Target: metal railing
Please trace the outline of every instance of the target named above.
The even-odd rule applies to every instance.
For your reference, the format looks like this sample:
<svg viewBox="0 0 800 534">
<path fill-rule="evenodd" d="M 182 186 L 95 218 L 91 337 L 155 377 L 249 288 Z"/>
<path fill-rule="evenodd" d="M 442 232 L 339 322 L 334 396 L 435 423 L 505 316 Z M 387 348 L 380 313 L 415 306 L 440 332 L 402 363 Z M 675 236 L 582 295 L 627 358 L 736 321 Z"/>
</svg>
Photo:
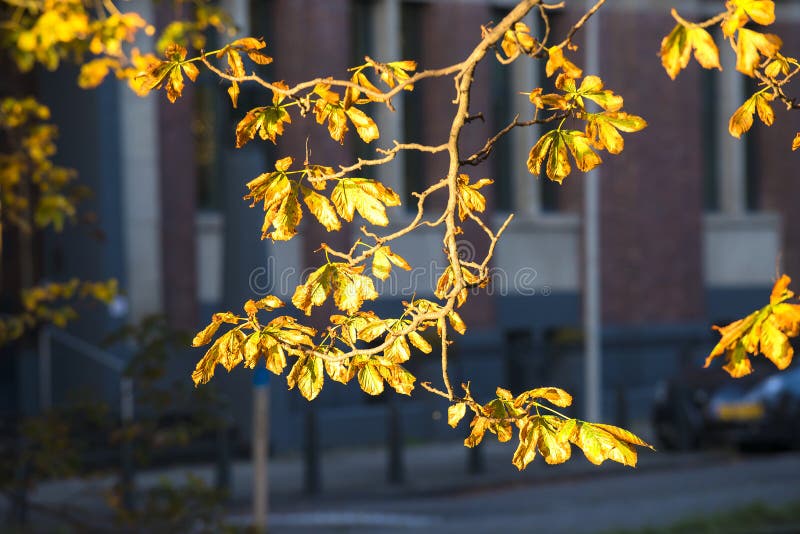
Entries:
<svg viewBox="0 0 800 534">
<path fill-rule="evenodd" d="M 52 407 L 52 349 L 55 341 L 98 364 L 117 373 L 120 377 L 120 397 L 119 401 L 120 417 L 123 423 L 131 422 L 134 416 L 134 392 L 132 379 L 123 375 L 127 364 L 121 358 L 82 339 L 66 332 L 48 327 L 43 327 L 39 333 L 38 344 L 39 404 L 40 410 L 44 411 Z"/>
</svg>

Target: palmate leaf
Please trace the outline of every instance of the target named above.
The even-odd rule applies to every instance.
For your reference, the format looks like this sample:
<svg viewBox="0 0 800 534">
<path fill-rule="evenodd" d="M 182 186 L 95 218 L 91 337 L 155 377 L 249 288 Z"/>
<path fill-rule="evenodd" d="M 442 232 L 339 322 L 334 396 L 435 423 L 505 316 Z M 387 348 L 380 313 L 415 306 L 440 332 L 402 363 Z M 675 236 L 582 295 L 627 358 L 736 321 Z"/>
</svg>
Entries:
<svg viewBox="0 0 800 534">
<path fill-rule="evenodd" d="M 723 33 L 725 37 L 730 37 L 739 29 L 743 27 L 751 19 L 758 24 L 765 25 L 771 25 L 775 20 L 775 6 L 773 0 L 729 0 L 729 11 L 722 24 Z"/>
<path fill-rule="evenodd" d="M 606 111 L 601 113 L 594 113 L 586 114 L 587 125 L 586 130 L 586 135 L 590 140 L 595 148 L 607 150 L 610 154 L 619 154 L 624 148 L 624 140 L 619 131 L 630 133 L 639 131 L 647 127 L 647 122 L 641 117 L 623 112 L 614 112 Z"/>
<path fill-rule="evenodd" d="M 411 266 L 400 256 L 391 251 L 390 246 L 382 246 L 377 249 L 373 255 L 372 274 L 377 278 L 384 280 L 388 279 L 391 273 L 391 266 L 394 265 L 404 270 L 411 270 Z"/>
<path fill-rule="evenodd" d="M 481 179 L 474 183 L 470 184 L 468 175 L 463 173 L 458 176 L 457 198 L 459 219 L 463 222 L 467 217 L 469 212 L 484 212 L 486 205 L 486 200 L 483 194 L 478 191 L 483 187 L 494 183 L 492 179 L 486 178 Z"/>
<path fill-rule="evenodd" d="M 346 263 L 329 263 L 319 268 L 310 275 L 304 284 L 298 286 L 292 298 L 293 304 L 309 316 L 313 307 L 322 305 L 333 291 L 334 301 L 338 308 L 351 314 L 356 313 L 365 300 L 375 300 L 378 295 L 370 278 L 361 274 L 364 269 L 364 265 L 356 266 L 351 266 Z"/>
<path fill-rule="evenodd" d="M 600 164 L 602 160 L 592 149 L 590 140 L 584 133 L 576 130 L 552 130 L 541 137 L 535 146 L 531 149 L 527 163 L 529 171 L 536 176 L 540 175 L 542 166 L 544 163 L 547 177 L 551 180 L 560 184 L 570 174 L 572 169 L 569 160 L 568 154 L 572 153 L 576 166 L 585 173 Z"/>
<path fill-rule="evenodd" d="M 546 76 L 551 77 L 558 69 L 562 70 L 565 75 L 570 78 L 579 78 L 582 74 L 582 70 L 564 56 L 562 47 L 554 46 L 547 50 L 548 52 L 548 60 L 545 67 Z"/>
<path fill-rule="evenodd" d="M 751 77 L 755 77 L 755 70 L 761 62 L 761 57 L 772 58 L 776 55 L 782 46 L 782 41 L 777 35 L 771 34 L 765 34 L 744 28 L 739 28 L 736 42 L 736 52 L 737 58 L 736 69 L 741 72 Z"/>
<path fill-rule="evenodd" d="M 317 397 L 321 391 L 324 383 L 324 367 L 322 359 L 313 355 L 303 354 L 295 363 L 287 377 L 287 384 L 290 389 L 297 387 L 303 397 L 310 401 Z"/>
<path fill-rule="evenodd" d="M 788 338 L 800 335 L 800 304 L 794 304 L 786 301 L 793 298 L 795 294 L 787 288 L 791 280 L 788 276 L 782 275 L 775 284 L 768 305 L 744 318 L 722 327 L 713 326 L 723 336 L 706 359 L 705 368 L 716 358 L 725 354 L 726 363 L 723 367 L 734 379 L 752 373 L 752 365 L 748 356 L 761 354 L 770 360 L 781 370 L 787 368 L 791 363 L 794 352 Z"/>
<path fill-rule="evenodd" d="M 388 224 L 385 207 L 400 205 L 400 198 L 394 191 L 377 181 L 365 178 L 342 178 L 331 193 L 331 199 L 340 217 L 351 223 L 356 210 L 364 219 L 375 225 L 384 226 Z"/>
<path fill-rule="evenodd" d="M 729 131 L 732 136 L 739 138 L 752 127 L 754 120 L 754 114 L 757 113 L 762 122 L 767 126 L 771 126 L 774 121 L 774 112 L 771 106 L 770 102 L 774 100 L 774 95 L 770 93 L 762 93 L 760 92 L 755 94 L 747 100 L 732 115 L 729 121 Z"/>
<path fill-rule="evenodd" d="M 319 124 L 327 123 L 329 134 L 335 140 L 343 144 L 345 135 L 348 130 L 347 119 L 349 118 L 362 140 L 367 143 L 379 138 L 379 131 L 374 121 L 361 110 L 342 101 L 339 94 L 330 90 L 330 84 L 318 84 L 314 89 L 314 93 L 320 97 L 315 101 L 314 110 L 316 119 Z"/>
<path fill-rule="evenodd" d="M 662 65 L 671 79 L 675 79 L 680 71 L 688 66 L 692 51 L 697 62 L 704 68 L 721 70 L 718 49 L 711 35 L 703 28 L 696 26 L 689 27 L 679 22 L 668 36 L 662 40 L 660 54 Z M 673 9 L 673 17 L 678 15 Z"/>
<path fill-rule="evenodd" d="M 448 407 L 448 423 L 452 428 L 456 428 L 459 423 L 464 416 L 466 412 L 466 403 L 462 402 L 458 402 Z"/>
<path fill-rule="evenodd" d="M 521 53 L 527 53 L 533 50 L 536 45 L 536 40 L 530 34 L 530 29 L 524 22 L 516 22 L 512 30 L 507 30 L 504 35 L 503 39 L 501 43 L 501 48 L 509 60 L 515 58 Z"/>
<path fill-rule="evenodd" d="M 566 97 L 569 102 L 573 100 L 580 106 L 581 110 L 585 108 L 585 104 L 584 99 L 591 100 L 607 111 L 616 112 L 622 107 L 624 102 L 622 97 L 614 93 L 610 90 L 604 89 L 604 85 L 601 79 L 597 76 L 591 75 L 584 78 L 578 87 L 576 80 L 565 75 L 561 75 L 556 81 L 556 87 L 566 93 Z"/>
</svg>

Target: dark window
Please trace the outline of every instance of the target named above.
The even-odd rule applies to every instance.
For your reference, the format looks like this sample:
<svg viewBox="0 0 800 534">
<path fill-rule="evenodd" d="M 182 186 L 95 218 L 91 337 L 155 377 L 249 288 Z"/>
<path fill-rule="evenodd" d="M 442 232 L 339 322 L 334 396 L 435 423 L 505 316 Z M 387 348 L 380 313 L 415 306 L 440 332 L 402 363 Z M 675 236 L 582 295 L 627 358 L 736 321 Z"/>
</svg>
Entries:
<svg viewBox="0 0 800 534">
<path fill-rule="evenodd" d="M 419 61 L 423 55 L 421 23 L 424 13 L 424 5 L 415 3 L 402 3 L 401 42 L 402 59 L 413 59 Z M 404 92 L 404 98 L 403 119 L 404 123 L 403 142 L 423 142 L 423 98 L 424 84 L 416 84 L 414 90 L 409 92 Z M 416 206 L 416 200 L 411 193 L 421 191 L 425 183 L 423 154 L 417 151 L 406 151 L 404 155 L 405 159 L 405 174 L 404 178 L 406 206 Z"/>
<path fill-rule="evenodd" d="M 511 139 L 515 132 L 511 132 L 495 145 L 491 158 L 491 176 L 494 180 L 495 207 L 502 211 L 509 211 L 513 210 L 512 199 L 513 184 L 512 163 L 513 159 Z M 491 60 L 493 72 L 491 77 L 492 105 L 490 121 L 492 135 L 508 125 L 514 117 L 514 111 L 511 103 L 515 101 L 511 85 L 511 65 L 504 65 L 497 61 Z M 508 9 L 496 8 L 493 11 L 493 20 L 496 24 L 508 13 Z"/>
<path fill-rule="evenodd" d="M 700 78 L 702 99 L 701 120 L 701 133 L 702 137 L 701 146 L 704 160 L 703 181 L 704 209 L 708 212 L 715 212 L 719 210 L 719 158 L 718 139 L 720 134 L 719 113 L 718 105 L 719 99 L 718 94 L 720 78 L 719 71 L 711 69 L 702 69 Z"/>
</svg>

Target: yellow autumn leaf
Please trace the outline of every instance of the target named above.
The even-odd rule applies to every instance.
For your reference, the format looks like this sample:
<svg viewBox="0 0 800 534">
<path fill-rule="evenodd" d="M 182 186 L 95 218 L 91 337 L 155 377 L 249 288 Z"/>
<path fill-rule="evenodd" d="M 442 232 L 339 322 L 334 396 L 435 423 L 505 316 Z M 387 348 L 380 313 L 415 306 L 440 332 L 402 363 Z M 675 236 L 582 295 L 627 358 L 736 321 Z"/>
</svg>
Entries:
<svg viewBox="0 0 800 534">
<path fill-rule="evenodd" d="M 478 191 L 483 187 L 492 184 L 494 181 L 488 178 L 483 178 L 474 183 L 470 184 L 468 175 L 463 173 L 458 175 L 457 199 L 459 218 L 463 222 L 467 217 L 469 212 L 484 212 L 486 205 L 486 200 L 483 194 Z"/>
<path fill-rule="evenodd" d="M 489 426 L 489 421 L 487 418 L 476 415 L 470 423 L 471 431 L 470 435 L 464 440 L 464 445 L 471 448 L 479 445 L 482 440 L 485 433 Z"/>
<path fill-rule="evenodd" d="M 519 443 L 512 458 L 512 462 L 520 471 L 526 468 L 535 458 L 537 450 L 537 445 L 539 438 L 540 426 L 533 421 L 532 418 L 527 418 L 520 429 L 519 436 Z"/>
<path fill-rule="evenodd" d="M 343 263 L 339 264 L 332 264 L 336 266 L 334 278 L 334 302 L 338 308 L 351 314 L 357 312 L 361 307 L 365 300 L 374 300 L 379 296 L 375 289 L 371 278 L 360 274 L 363 270 L 365 266 L 352 266 Z"/>
<path fill-rule="evenodd" d="M 775 98 L 771 93 L 756 93 L 734 112 L 729 121 L 729 131 L 732 136 L 739 138 L 752 127 L 754 119 L 754 114 L 758 114 L 759 118 L 769 127 L 774 121 L 774 112 L 771 107 L 770 102 Z"/>
<path fill-rule="evenodd" d="M 309 210 L 326 229 L 328 232 L 337 231 L 341 228 L 341 224 L 334 208 L 328 198 L 318 193 L 307 187 L 302 186 L 301 189 L 304 201 Z"/>
<path fill-rule="evenodd" d="M 389 223 L 385 210 L 385 206 L 400 206 L 400 197 L 389 188 L 374 180 L 363 178 L 342 178 L 332 191 L 331 199 L 339 215 L 348 222 L 352 221 L 353 216 L 356 211 L 365 219 L 375 225 L 385 226 Z"/>
<path fill-rule="evenodd" d="M 269 340 L 265 342 L 266 348 L 266 368 L 277 375 L 281 375 L 287 364 L 285 352 L 281 344 L 270 338 Z"/>
<path fill-rule="evenodd" d="M 566 76 L 570 78 L 579 78 L 582 74 L 582 70 L 570 61 L 564 56 L 562 48 L 557 46 L 553 46 L 548 49 L 548 60 L 545 67 L 546 75 L 550 78 L 557 70 L 561 69 Z"/>
<path fill-rule="evenodd" d="M 580 86 L 577 86 L 576 80 L 562 75 L 556 80 L 556 87 L 565 92 L 568 100 L 574 100 L 581 108 L 585 108 L 584 98 L 593 101 L 605 110 L 613 112 L 618 110 L 622 107 L 624 102 L 622 97 L 614 93 L 610 90 L 604 89 L 604 85 L 600 77 L 592 75 L 587 76 L 582 80 Z"/>
<path fill-rule="evenodd" d="M 356 374 L 356 368 L 347 361 L 333 361 L 325 360 L 325 369 L 331 379 L 344 384 L 348 384 Z"/>
<path fill-rule="evenodd" d="M 605 149 L 612 154 L 618 154 L 624 149 L 624 140 L 619 131 L 630 132 L 640 131 L 647 126 L 647 122 L 640 117 L 623 112 L 605 112 L 598 114 L 588 114 L 587 118 L 586 135 L 595 147 L 601 149 Z"/>
<path fill-rule="evenodd" d="M 571 437 L 571 442 L 583 450 L 584 454 L 589 461 L 597 465 L 606 460 L 611 460 L 628 466 L 635 467 L 637 460 L 637 454 L 631 443 L 624 439 L 616 436 L 597 425 L 585 422 L 578 422 L 576 430 Z"/>
<path fill-rule="evenodd" d="M 384 390 L 384 386 L 383 379 L 377 365 L 371 361 L 369 361 L 358 371 L 357 375 L 359 384 L 362 390 L 368 394 L 373 396 L 381 394 Z"/>
<path fill-rule="evenodd" d="M 353 107 L 348 107 L 345 112 L 348 117 L 356 128 L 358 134 L 364 142 L 368 143 L 380 137 L 379 130 L 375 122 L 360 109 Z"/>
<path fill-rule="evenodd" d="M 405 336 L 397 336 L 392 343 L 384 350 L 384 358 L 390 362 L 395 363 L 402 363 L 408 361 L 411 355 L 410 349 Z"/>
<path fill-rule="evenodd" d="M 714 359 L 725 354 L 727 364 L 722 368 L 736 378 L 749 374 L 753 370 L 747 354 L 756 355 L 761 354 L 772 361 L 779 369 L 784 369 L 791 363 L 794 352 L 788 338 L 800 335 L 800 305 L 786 302 L 795 295 L 788 287 L 791 279 L 784 274 L 775 282 L 769 304 L 757 311 L 724 327 L 714 326 L 723 336 L 706 359 L 705 367 L 709 366 Z"/>
<path fill-rule="evenodd" d="M 417 331 L 413 331 L 408 334 L 408 339 L 411 343 L 411 344 L 422 352 L 428 354 L 432 352 L 432 347 L 430 343 L 421 335 Z"/>
<path fill-rule="evenodd" d="M 466 404 L 463 402 L 458 402 L 453 404 L 448 407 L 448 423 L 452 428 L 456 428 L 458 424 L 464 416 L 466 412 Z"/>
<path fill-rule="evenodd" d="M 304 284 L 298 286 L 295 291 L 292 298 L 292 303 L 299 309 L 303 311 L 306 315 L 310 315 L 312 306 L 319 306 L 323 304 L 333 289 L 334 279 L 336 268 L 331 264 L 326 264 L 311 273 Z"/>
<path fill-rule="evenodd" d="M 413 390 L 416 378 L 408 371 L 400 365 L 395 364 L 393 365 L 383 365 L 379 367 L 379 371 L 384 379 L 397 393 L 405 395 L 410 395 Z"/>
<path fill-rule="evenodd" d="M 373 255 L 372 274 L 383 281 L 389 278 L 391 271 L 391 265 L 394 264 L 395 266 L 405 270 L 411 270 L 411 266 L 400 256 L 391 251 L 390 246 L 382 246 L 377 249 Z"/>
<path fill-rule="evenodd" d="M 501 48 L 509 60 L 515 58 L 521 53 L 527 53 L 532 51 L 536 45 L 536 40 L 531 36 L 529 27 L 524 22 L 516 22 L 512 30 L 507 30 L 505 33 L 501 43 Z"/>
<path fill-rule="evenodd" d="M 572 396 L 562 389 L 554 387 L 540 387 L 524 392 L 517 396 L 514 403 L 516 407 L 520 407 L 532 399 L 542 399 L 546 400 L 552 404 L 561 407 L 569 407 L 572 403 Z"/>
<path fill-rule="evenodd" d="M 675 79 L 680 71 L 687 67 L 693 50 L 695 59 L 703 68 L 710 69 L 714 68 L 721 70 L 719 58 L 719 52 L 713 38 L 708 31 L 698 26 L 687 27 L 683 23 L 679 22 L 668 36 L 662 39 L 660 54 L 662 64 L 670 78 Z M 677 18 L 677 11 L 672 10 L 673 17 Z"/>
<path fill-rule="evenodd" d="M 205 345 L 210 342 L 214 335 L 218 330 L 222 323 L 222 321 L 216 320 L 212 320 L 212 322 L 202 330 L 195 335 L 192 341 L 192 346 L 197 347 Z"/>
<path fill-rule="evenodd" d="M 582 172 L 587 172 L 602 163 L 602 159 L 592 150 L 591 143 L 584 133 L 579 131 L 572 130 L 570 131 L 565 131 L 563 137 L 568 148 L 575 160 L 577 166 Z"/>
<path fill-rule="evenodd" d="M 728 12 L 722 24 L 723 33 L 725 37 L 731 37 L 737 30 L 741 28 L 751 19 L 755 22 L 762 25 L 769 25 L 775 22 L 775 6 L 773 0 L 730 0 L 728 3 Z"/>
<path fill-rule="evenodd" d="M 737 59 L 736 66 L 737 70 L 751 77 L 755 77 L 755 70 L 761 61 L 762 56 L 768 59 L 774 57 L 778 52 L 782 46 L 782 41 L 777 35 L 771 34 L 765 34 L 744 28 L 738 30 L 736 42 L 736 51 Z"/>
<path fill-rule="evenodd" d="M 324 379 L 324 372 L 323 361 L 321 358 L 309 355 L 302 355 L 296 362 L 287 376 L 287 384 L 290 389 L 297 387 L 303 397 L 310 401 L 317 397 L 323 387 Z"/>
<path fill-rule="evenodd" d="M 798 132 L 795 137 L 792 143 L 792 151 L 794 151 L 800 148 L 800 132 Z"/>
</svg>

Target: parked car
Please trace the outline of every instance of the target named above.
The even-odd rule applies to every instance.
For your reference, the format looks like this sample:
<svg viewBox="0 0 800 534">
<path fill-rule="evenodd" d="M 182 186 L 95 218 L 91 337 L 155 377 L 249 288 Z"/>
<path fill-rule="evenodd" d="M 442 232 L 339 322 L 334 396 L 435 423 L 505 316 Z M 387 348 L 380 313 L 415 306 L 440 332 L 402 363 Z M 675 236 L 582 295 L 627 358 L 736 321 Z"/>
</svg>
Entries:
<svg viewBox="0 0 800 534">
<path fill-rule="evenodd" d="M 796 364 L 781 372 L 767 361 L 754 366 L 754 373 L 739 379 L 734 379 L 718 368 L 713 369 L 691 368 L 659 386 L 652 414 L 652 423 L 660 444 L 667 449 L 687 450 L 705 446 L 725 445 L 787 447 L 800 448 L 800 365 Z"/>
</svg>

